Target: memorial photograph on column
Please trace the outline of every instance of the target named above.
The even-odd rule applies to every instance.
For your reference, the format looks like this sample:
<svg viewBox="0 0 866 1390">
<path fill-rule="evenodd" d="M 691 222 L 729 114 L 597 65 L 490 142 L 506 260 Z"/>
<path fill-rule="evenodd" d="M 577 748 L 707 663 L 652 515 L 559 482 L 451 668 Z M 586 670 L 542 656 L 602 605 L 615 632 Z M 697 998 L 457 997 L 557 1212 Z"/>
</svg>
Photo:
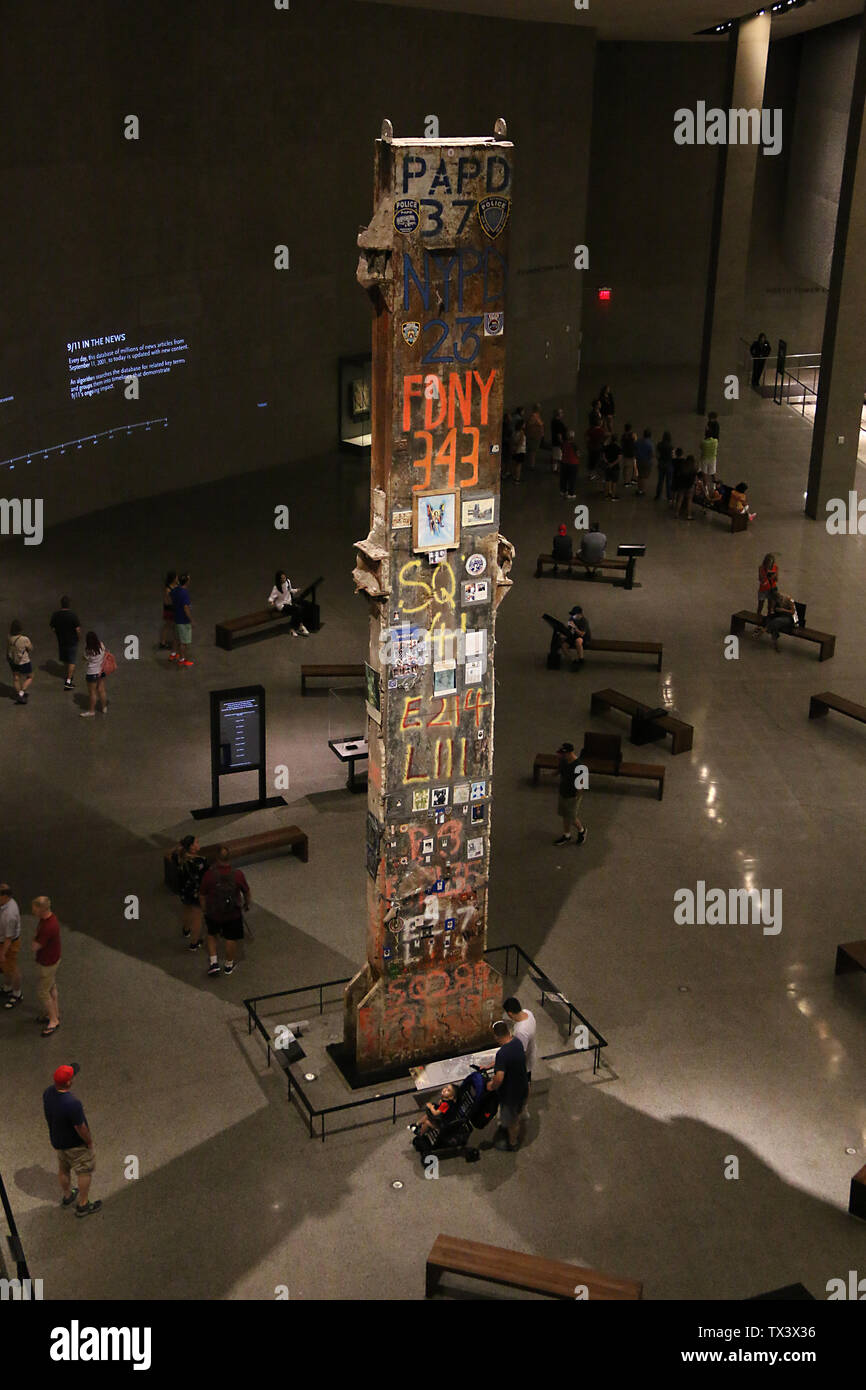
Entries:
<svg viewBox="0 0 866 1390">
<path fill-rule="evenodd" d="M 829 1365 L 857 1348 L 850 1304 L 866 1300 L 866 1126 L 860 1065 L 866 1040 L 866 943 L 860 923 L 866 664 L 860 597 L 866 505 L 866 363 L 863 359 L 866 19 L 863 0 L 789 0 L 753 9 L 688 0 L 157 0 L 65 6 L 9 7 L 0 48 L 0 147 L 6 215 L 0 224 L 0 612 L 6 659 L 0 694 L 4 797 L 0 871 L 0 1300 L 24 1320 L 6 1341 L 10 1375 L 43 1364 L 239 1371 L 304 1335 L 297 1304 L 315 1305 L 313 1335 L 345 1305 L 448 1304 L 446 1342 L 472 1335 L 473 1303 L 580 1303 L 581 1346 L 631 1372 L 647 1364 Z M 181 1342 L 191 1307 L 231 1304 L 230 1336 Z"/>
</svg>

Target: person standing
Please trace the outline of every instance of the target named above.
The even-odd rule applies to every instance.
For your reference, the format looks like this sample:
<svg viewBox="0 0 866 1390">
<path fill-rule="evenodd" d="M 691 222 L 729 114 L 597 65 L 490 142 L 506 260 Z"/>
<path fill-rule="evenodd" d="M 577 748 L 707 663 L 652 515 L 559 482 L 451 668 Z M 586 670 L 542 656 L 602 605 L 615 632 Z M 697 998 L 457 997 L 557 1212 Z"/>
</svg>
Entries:
<svg viewBox="0 0 866 1390">
<path fill-rule="evenodd" d="M 65 668 L 65 679 L 64 690 L 71 690 L 75 687 L 73 680 L 77 655 L 78 643 L 81 631 L 78 615 L 71 610 L 69 597 L 65 595 L 60 598 L 60 608 L 51 615 L 49 626 L 54 630 L 58 646 L 58 660 Z"/>
<path fill-rule="evenodd" d="M 172 599 L 173 590 L 177 587 L 179 581 L 177 571 L 173 570 L 167 573 L 165 579 L 162 610 L 162 620 L 159 645 L 160 649 L 172 652 L 175 650 L 174 636 L 174 611 Z"/>
<path fill-rule="evenodd" d="M 12 675 L 16 702 L 20 707 L 27 703 L 29 688 L 33 680 L 33 670 L 32 665 L 33 645 L 30 639 L 24 634 L 21 622 L 15 618 L 10 625 L 7 646 L 7 659 Z"/>
<path fill-rule="evenodd" d="M 175 629 L 175 648 L 168 659 L 176 661 L 180 667 L 190 667 L 194 664 L 189 655 L 192 638 L 192 629 L 191 600 L 188 588 L 190 577 L 189 573 L 182 573 L 177 584 L 171 592 Z"/>
<path fill-rule="evenodd" d="M 778 591 L 778 567 L 773 553 L 767 553 L 759 567 L 759 587 L 757 601 L 757 614 L 761 617 L 765 601 L 767 603 L 768 617 L 772 617 L 776 604 L 776 599 Z M 758 629 L 756 635 L 761 631 Z"/>
<path fill-rule="evenodd" d="M 72 1083 L 79 1069 L 78 1064 L 66 1064 L 57 1068 L 53 1075 L 53 1084 L 43 1092 L 43 1109 L 49 1132 L 50 1141 L 58 1157 L 58 1178 L 62 1193 L 61 1206 L 65 1208 L 75 1204 L 76 1216 L 82 1218 L 101 1210 L 102 1200 L 90 1201 L 89 1194 L 95 1163 L 93 1139 L 81 1102 L 71 1094 Z"/>
<path fill-rule="evenodd" d="M 510 1152 L 516 1151 L 519 1146 L 518 1140 L 521 1115 L 528 1095 L 528 1086 L 526 1070 L 526 1058 L 523 1043 L 512 1035 L 510 1024 L 501 1019 L 491 1026 L 499 1046 L 494 1060 L 493 1075 L 487 1084 L 487 1091 L 498 1092 L 500 1129 L 492 1144 L 494 1148 Z"/>
<path fill-rule="evenodd" d="M 604 428 L 601 422 L 600 416 L 595 416 L 595 423 L 591 423 L 586 433 L 586 441 L 588 457 L 587 462 L 588 466 L 589 480 L 594 481 L 602 471 L 604 457 L 603 452 L 606 436 Z"/>
<path fill-rule="evenodd" d="M 602 420 L 602 424 L 607 432 L 612 432 L 613 428 L 615 408 L 614 398 L 609 386 L 605 384 L 602 388 L 599 394 L 599 402 L 601 410 Z"/>
<path fill-rule="evenodd" d="M 515 414 L 512 447 L 512 474 L 515 484 L 520 484 L 523 464 L 526 456 L 527 446 L 526 428 L 522 408 L 518 408 Z"/>
<path fill-rule="evenodd" d="M 655 500 L 659 500 L 664 487 L 666 493 L 666 498 L 670 503 L 672 496 L 673 456 L 672 438 L 669 431 L 665 431 L 659 444 L 657 450 L 658 480 L 655 496 Z"/>
<path fill-rule="evenodd" d="M 575 499 L 579 463 L 579 459 L 574 440 L 574 432 L 568 430 L 561 450 L 560 475 L 560 491 L 562 496 L 568 499 Z"/>
<path fill-rule="evenodd" d="M 556 471 L 561 468 L 564 446 L 569 435 L 566 424 L 563 419 L 563 413 L 561 408 L 556 408 L 551 421 L 551 453 L 552 471 Z"/>
<path fill-rule="evenodd" d="M 587 836 L 587 829 L 579 818 L 579 813 L 582 801 L 582 793 L 577 790 L 575 775 L 579 763 L 572 742 L 564 742 L 557 751 L 559 758 L 559 788 L 558 811 L 563 823 L 563 833 L 554 843 L 559 847 L 572 841 L 572 827 L 577 830 L 576 844 L 583 844 Z"/>
<path fill-rule="evenodd" d="M 637 437 L 630 423 L 626 422 L 620 441 L 623 461 L 623 483 L 626 488 L 634 485 L 637 479 L 636 451 Z"/>
<path fill-rule="evenodd" d="M 86 679 L 89 696 L 89 709 L 80 712 L 80 717 L 94 717 L 98 701 L 101 712 L 106 715 L 108 705 L 104 669 L 106 649 L 98 635 L 92 631 L 88 631 L 85 640 Z"/>
<path fill-rule="evenodd" d="M 200 902 L 206 925 L 209 956 L 208 976 L 219 975 L 219 968 L 216 937 L 221 936 L 225 942 L 224 974 L 230 975 L 236 967 L 237 943 L 243 938 L 244 930 L 243 912 L 249 909 L 250 901 L 250 889 L 242 871 L 231 866 L 228 847 L 222 846 L 219 850 L 217 862 L 208 869 L 201 881 Z"/>
<path fill-rule="evenodd" d="M 707 417 L 707 421 L 705 429 L 705 437 L 710 437 L 715 438 L 718 442 L 720 439 L 720 427 L 717 412 L 710 411 Z"/>
<path fill-rule="evenodd" d="M 32 945 L 35 956 L 38 978 L 37 996 L 43 1010 L 38 1021 L 45 1023 L 42 1032 L 43 1037 L 50 1037 L 60 1027 L 59 999 L 55 976 L 61 957 L 61 943 L 60 924 L 52 909 L 50 899 L 46 896 L 40 896 L 32 901 L 31 910 L 38 920 L 38 927 Z"/>
<path fill-rule="evenodd" d="M 651 476 L 652 468 L 655 458 L 655 448 L 653 443 L 651 430 L 648 428 L 644 430 L 642 438 L 636 443 L 637 487 L 637 496 L 646 496 L 644 485 L 647 479 Z"/>
<path fill-rule="evenodd" d="M 751 382 L 753 389 L 760 390 L 767 357 L 770 353 L 770 344 L 765 334 L 761 331 L 756 339 L 751 343 L 750 350 L 752 361 L 752 378 Z"/>
<path fill-rule="evenodd" d="M 707 502 L 711 502 L 716 491 L 716 481 L 717 459 L 719 441 L 717 436 L 706 434 L 700 445 L 701 465 L 701 473 Z"/>
<path fill-rule="evenodd" d="M 207 859 L 201 854 L 201 847 L 197 836 L 190 834 L 183 838 L 174 853 L 178 876 L 178 890 L 182 906 L 182 936 L 191 938 L 188 949 L 193 953 L 201 947 L 202 915 L 200 900 L 201 884 L 208 867 Z"/>
<path fill-rule="evenodd" d="M 518 1038 L 523 1045 L 525 1053 L 528 1087 L 531 1086 L 532 1073 L 535 1067 L 537 1059 L 536 1032 L 537 1027 L 535 1017 L 531 1010 L 523 1009 L 518 998 L 510 997 L 504 1001 L 503 1008 L 511 1023 L 514 1037 Z"/>
<path fill-rule="evenodd" d="M 613 433 L 608 433 L 603 451 L 603 455 L 605 462 L 605 495 L 612 501 L 618 500 L 617 489 L 620 473 L 620 459 L 621 453 L 620 446 Z"/>
<path fill-rule="evenodd" d="M 692 502 L 697 474 L 694 457 L 690 455 L 682 458 L 682 451 L 678 449 L 674 461 L 674 485 L 675 491 L 674 512 L 677 517 L 685 513 L 687 521 L 692 521 Z"/>
<path fill-rule="evenodd" d="M 534 471 L 537 454 L 540 448 L 543 437 L 544 427 L 540 404 L 534 402 L 526 427 L 527 451 L 529 470 Z"/>
<path fill-rule="evenodd" d="M 4 882 L 0 886 L 0 965 L 5 981 L 2 990 L 6 1009 L 12 1009 L 22 1003 L 22 981 L 18 963 L 21 940 L 21 924 L 19 908 L 11 893 L 9 885 Z"/>
</svg>

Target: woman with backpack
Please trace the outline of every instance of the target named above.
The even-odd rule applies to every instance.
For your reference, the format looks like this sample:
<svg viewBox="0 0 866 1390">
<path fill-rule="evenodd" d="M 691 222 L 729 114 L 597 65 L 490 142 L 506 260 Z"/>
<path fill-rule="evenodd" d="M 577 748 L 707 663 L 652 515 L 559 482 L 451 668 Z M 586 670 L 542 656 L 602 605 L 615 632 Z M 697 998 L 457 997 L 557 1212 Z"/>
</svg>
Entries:
<svg viewBox="0 0 866 1390">
<path fill-rule="evenodd" d="M 94 717 L 98 700 L 101 712 L 106 715 L 108 706 L 105 679 L 107 674 L 106 665 L 110 655 L 96 633 L 91 630 L 85 636 L 86 681 L 89 695 L 89 708 L 81 712 L 80 717 Z M 115 669 L 113 656 L 111 658 L 112 670 Z"/>
<path fill-rule="evenodd" d="M 182 935 L 191 938 L 188 949 L 193 952 L 201 948 L 202 918 L 200 899 L 201 883 L 208 866 L 207 860 L 201 853 L 201 847 L 197 836 L 191 834 L 182 838 L 173 855 L 178 874 L 178 890 L 182 905 Z"/>
<path fill-rule="evenodd" d="M 27 703 L 29 689 L 33 679 L 32 659 L 33 647 L 31 640 L 23 632 L 21 621 L 14 619 L 10 625 L 7 647 L 7 660 L 12 674 L 16 703 L 20 706 Z"/>
</svg>

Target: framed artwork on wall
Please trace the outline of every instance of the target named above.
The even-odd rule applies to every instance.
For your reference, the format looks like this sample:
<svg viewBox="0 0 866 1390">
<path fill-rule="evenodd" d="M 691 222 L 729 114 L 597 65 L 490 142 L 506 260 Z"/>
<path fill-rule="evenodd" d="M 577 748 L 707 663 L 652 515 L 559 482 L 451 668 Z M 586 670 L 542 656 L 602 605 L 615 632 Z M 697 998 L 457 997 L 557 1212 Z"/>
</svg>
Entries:
<svg viewBox="0 0 866 1390">
<path fill-rule="evenodd" d="M 455 548 L 459 545 L 460 529 L 458 513 L 458 491 L 454 489 L 418 493 L 413 496 L 413 550 L 426 552 L 441 551 Z"/>
</svg>

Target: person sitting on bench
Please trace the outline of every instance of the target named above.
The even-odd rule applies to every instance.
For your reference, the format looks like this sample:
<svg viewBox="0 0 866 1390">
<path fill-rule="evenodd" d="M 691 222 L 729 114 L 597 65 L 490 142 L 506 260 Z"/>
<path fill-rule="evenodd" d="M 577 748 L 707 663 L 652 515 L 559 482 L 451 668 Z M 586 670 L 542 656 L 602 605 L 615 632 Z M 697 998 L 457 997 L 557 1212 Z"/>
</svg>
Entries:
<svg viewBox="0 0 866 1390">
<path fill-rule="evenodd" d="M 747 496 L 748 484 L 743 481 L 739 481 L 731 491 L 728 505 L 730 510 L 739 513 L 748 512 L 748 501 Z"/>
<path fill-rule="evenodd" d="M 588 531 L 583 533 L 580 543 L 579 552 L 579 558 L 589 566 L 597 564 L 604 559 L 607 537 L 605 533 L 601 532 L 599 522 L 592 522 Z"/>
<path fill-rule="evenodd" d="M 555 562 L 570 564 L 573 557 L 573 543 L 568 531 L 566 523 L 561 523 L 557 534 L 553 539 L 552 553 Z"/>
<path fill-rule="evenodd" d="M 302 620 L 302 613 L 300 608 L 293 602 L 298 592 L 292 586 L 284 571 L 277 571 L 275 575 L 274 584 L 268 599 L 268 604 L 274 615 L 282 615 L 288 613 L 292 620 L 291 634 L 294 638 L 300 635 L 311 635 Z"/>
<path fill-rule="evenodd" d="M 778 639 L 780 633 L 792 633 L 799 625 L 799 618 L 796 605 L 792 597 L 777 592 L 775 608 L 772 614 L 768 615 L 763 629 L 757 629 L 757 635 L 761 635 L 765 632 L 770 634 L 774 645 L 774 649 L 778 650 Z"/>
<path fill-rule="evenodd" d="M 453 1110 L 457 1099 L 456 1088 L 449 1083 L 442 1087 L 438 1102 L 430 1101 L 425 1105 L 425 1114 L 414 1128 L 416 1136 L 421 1136 L 432 1130 L 440 1130 Z"/>
<path fill-rule="evenodd" d="M 553 632 L 548 660 L 548 665 L 558 668 L 562 652 L 567 651 L 573 654 L 574 669 L 579 670 L 584 660 L 583 653 L 584 645 L 589 643 L 591 636 L 589 624 L 580 606 L 574 606 L 570 611 L 567 627 Z"/>
</svg>

